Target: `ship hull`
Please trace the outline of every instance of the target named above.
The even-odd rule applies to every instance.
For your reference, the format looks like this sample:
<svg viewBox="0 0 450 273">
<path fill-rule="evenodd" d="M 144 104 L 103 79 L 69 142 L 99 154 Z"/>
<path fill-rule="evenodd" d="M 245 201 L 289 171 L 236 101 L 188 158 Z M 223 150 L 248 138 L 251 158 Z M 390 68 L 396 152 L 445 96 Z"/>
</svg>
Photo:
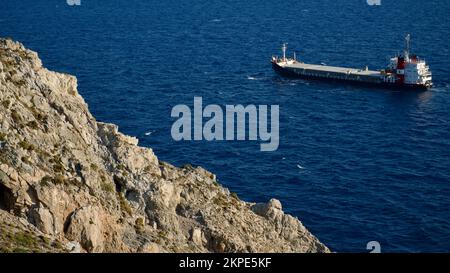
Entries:
<svg viewBox="0 0 450 273">
<path fill-rule="evenodd" d="M 326 74 L 322 74 L 314 73 L 316 75 L 297 73 L 291 69 L 280 66 L 276 62 L 272 62 L 272 67 L 275 72 L 280 75 L 286 77 L 303 79 L 316 81 L 327 82 L 334 82 L 343 83 L 361 86 L 368 87 L 372 87 L 388 89 L 395 90 L 417 90 L 422 91 L 427 90 L 431 88 L 431 86 L 423 85 L 398 84 L 396 83 L 388 83 L 380 81 L 372 81 L 356 80 L 337 78 L 331 78 L 326 76 Z"/>
</svg>

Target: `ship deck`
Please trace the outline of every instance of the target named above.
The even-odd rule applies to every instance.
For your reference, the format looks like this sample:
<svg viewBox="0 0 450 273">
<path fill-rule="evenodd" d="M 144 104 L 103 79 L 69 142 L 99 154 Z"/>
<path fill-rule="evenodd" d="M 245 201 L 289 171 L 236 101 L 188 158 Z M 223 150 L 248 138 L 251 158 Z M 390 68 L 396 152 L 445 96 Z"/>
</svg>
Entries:
<svg viewBox="0 0 450 273">
<path fill-rule="evenodd" d="M 381 73 L 378 71 L 361 69 L 341 67 L 330 66 L 324 65 L 319 65 L 309 64 L 298 62 L 294 62 L 296 63 L 285 64 L 280 66 L 287 68 L 300 69 L 310 70 L 308 71 L 328 72 L 340 74 L 350 74 L 359 76 L 380 77 Z"/>
</svg>

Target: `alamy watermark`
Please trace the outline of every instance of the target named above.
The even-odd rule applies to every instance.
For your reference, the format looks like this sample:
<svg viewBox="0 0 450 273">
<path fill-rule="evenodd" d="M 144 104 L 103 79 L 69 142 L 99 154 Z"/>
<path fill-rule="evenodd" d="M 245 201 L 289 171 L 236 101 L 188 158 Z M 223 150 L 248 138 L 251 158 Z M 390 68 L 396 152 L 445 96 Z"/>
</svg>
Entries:
<svg viewBox="0 0 450 273">
<path fill-rule="evenodd" d="M 70 6 L 80 6 L 81 4 L 81 0 L 66 0 L 66 3 Z"/>
<path fill-rule="evenodd" d="M 370 253 L 381 253 L 381 244 L 377 241 L 371 241 L 367 243 L 366 248 L 368 250 L 370 250 Z"/>
<path fill-rule="evenodd" d="M 221 106 L 214 104 L 210 104 L 203 108 L 203 102 L 202 97 L 194 97 L 194 108 L 192 112 L 189 106 L 182 104 L 173 107 L 171 113 L 171 117 L 178 118 L 173 124 L 171 130 L 172 137 L 175 141 L 186 140 L 184 141 L 195 140 L 218 141 L 228 140 L 227 141 L 237 140 L 242 141 L 246 140 L 253 141 L 261 140 L 260 151 L 274 151 L 278 149 L 279 143 L 279 105 L 270 105 L 270 131 L 269 128 L 269 105 L 255 105 L 251 104 L 246 106 L 240 105 L 225 105 L 225 111 Z M 192 123 L 193 125 L 193 134 L 192 131 Z"/>
<path fill-rule="evenodd" d="M 366 0 L 367 4 L 371 6 L 380 6 L 381 4 L 381 0 Z"/>
</svg>

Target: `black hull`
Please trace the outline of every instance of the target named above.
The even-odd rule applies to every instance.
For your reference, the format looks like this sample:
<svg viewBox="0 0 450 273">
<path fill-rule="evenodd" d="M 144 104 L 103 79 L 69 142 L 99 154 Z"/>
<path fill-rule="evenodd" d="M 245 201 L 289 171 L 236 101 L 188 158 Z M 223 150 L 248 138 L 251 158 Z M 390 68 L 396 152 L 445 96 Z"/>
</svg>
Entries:
<svg viewBox="0 0 450 273">
<path fill-rule="evenodd" d="M 273 62 L 272 63 L 272 67 L 275 72 L 280 75 L 286 77 L 303 79 L 316 81 L 332 83 L 344 83 L 354 85 L 367 87 L 372 88 L 380 88 L 394 90 L 408 90 L 425 91 L 431 88 L 431 87 L 423 85 L 392 84 L 388 83 L 376 83 L 370 82 L 356 81 L 341 79 L 336 79 L 324 77 L 316 76 L 303 75 L 295 73 L 289 70 L 284 68 Z"/>
</svg>

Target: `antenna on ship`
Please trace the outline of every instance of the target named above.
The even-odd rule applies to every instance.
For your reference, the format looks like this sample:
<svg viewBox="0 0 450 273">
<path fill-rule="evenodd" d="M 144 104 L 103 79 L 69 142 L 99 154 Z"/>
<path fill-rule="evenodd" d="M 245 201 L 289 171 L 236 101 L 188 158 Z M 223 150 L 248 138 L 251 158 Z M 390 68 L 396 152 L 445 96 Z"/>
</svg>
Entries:
<svg viewBox="0 0 450 273">
<path fill-rule="evenodd" d="M 286 55 L 287 43 L 283 43 L 282 48 L 283 56 L 283 60 L 285 63 L 286 59 Z"/>
<path fill-rule="evenodd" d="M 408 62 L 409 62 L 410 44 L 411 38 L 409 33 L 405 38 L 406 47 L 405 50 L 404 54 L 405 56 L 405 61 Z"/>
</svg>

